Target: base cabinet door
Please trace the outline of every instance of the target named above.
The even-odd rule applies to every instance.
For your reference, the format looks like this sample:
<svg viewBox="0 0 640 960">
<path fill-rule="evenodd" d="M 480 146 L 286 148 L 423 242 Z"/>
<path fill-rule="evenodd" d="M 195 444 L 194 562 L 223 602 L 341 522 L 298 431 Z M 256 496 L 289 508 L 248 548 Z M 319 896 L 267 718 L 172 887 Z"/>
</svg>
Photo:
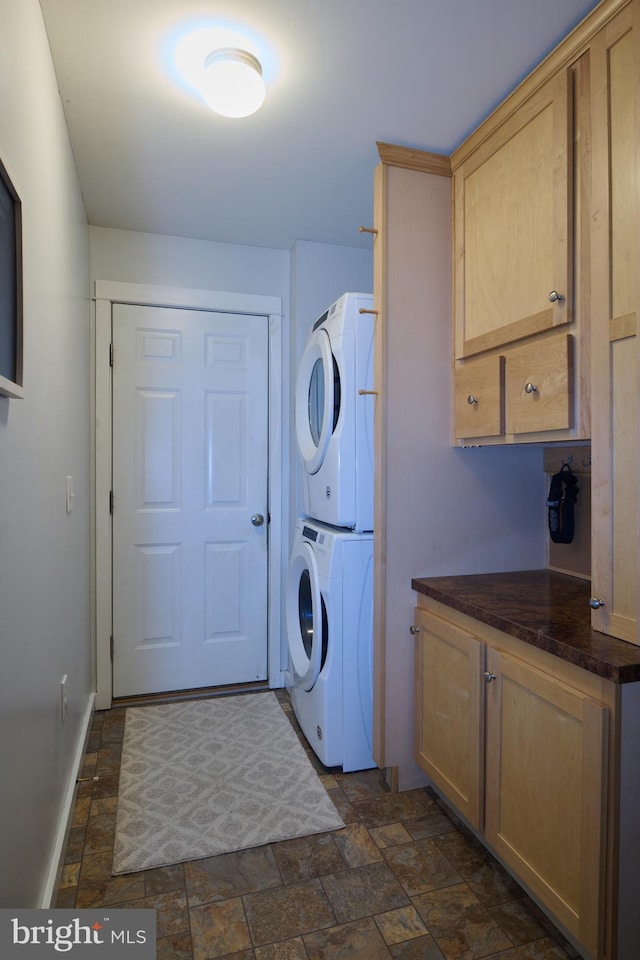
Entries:
<svg viewBox="0 0 640 960">
<path fill-rule="evenodd" d="M 493 849 L 594 957 L 601 950 L 603 933 L 604 858 L 603 853 L 606 773 L 607 709 L 583 694 L 520 660 L 493 649 L 487 649 L 487 674 L 492 678 L 486 689 L 486 794 L 485 837 Z"/>
<path fill-rule="evenodd" d="M 418 609 L 416 613 L 417 640 L 416 649 L 416 760 L 437 788 L 445 794 L 474 827 L 481 827 L 483 790 L 482 719 L 481 679 L 484 659 L 484 647 L 471 634 L 438 618 L 428 616 Z"/>
</svg>

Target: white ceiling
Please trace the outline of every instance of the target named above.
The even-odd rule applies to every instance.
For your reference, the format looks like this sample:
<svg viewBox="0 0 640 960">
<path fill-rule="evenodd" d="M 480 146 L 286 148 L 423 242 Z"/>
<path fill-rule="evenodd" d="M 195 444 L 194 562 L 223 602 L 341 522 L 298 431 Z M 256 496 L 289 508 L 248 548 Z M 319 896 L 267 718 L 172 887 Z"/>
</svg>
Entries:
<svg viewBox="0 0 640 960">
<path fill-rule="evenodd" d="M 286 249 L 297 239 L 352 245 L 371 243 L 357 228 L 372 221 L 372 170 L 377 162 L 376 140 L 449 154 L 496 105 L 596 3 L 592 0 L 40 0 L 90 223 L 108 227 Z M 216 116 L 176 74 L 172 53 L 179 36 L 196 25 L 210 26 L 233 23 L 261 59 L 268 90 L 260 113 L 241 121 Z"/>
</svg>

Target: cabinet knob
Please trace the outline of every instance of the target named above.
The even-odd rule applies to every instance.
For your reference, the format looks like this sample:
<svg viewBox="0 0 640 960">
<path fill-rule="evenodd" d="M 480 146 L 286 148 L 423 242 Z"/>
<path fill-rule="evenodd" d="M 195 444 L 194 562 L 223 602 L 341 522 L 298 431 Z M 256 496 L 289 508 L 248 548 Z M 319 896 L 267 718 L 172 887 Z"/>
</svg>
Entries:
<svg viewBox="0 0 640 960">
<path fill-rule="evenodd" d="M 467 400 L 468 405 L 473 405 L 478 403 L 478 398 L 472 395 L 468 395 Z"/>
<path fill-rule="evenodd" d="M 525 393 L 529 394 L 538 393 L 538 387 L 531 382 L 527 382 L 524 386 Z"/>
<path fill-rule="evenodd" d="M 559 293 L 555 290 L 552 290 L 549 294 L 548 298 L 549 302 L 553 303 L 564 300 L 564 296 Z"/>
<path fill-rule="evenodd" d="M 589 606 L 595 610 L 600 608 L 605 605 L 605 601 L 602 599 L 594 597 L 589 598 Z"/>
<path fill-rule="evenodd" d="M 408 629 L 411 635 L 416 635 L 420 632 L 419 628 L 414 625 L 410 625 L 412 626 Z"/>
<path fill-rule="evenodd" d="M 484 671 L 484 676 L 486 684 L 491 682 L 497 678 L 496 674 L 493 673 L 488 671 Z"/>
</svg>

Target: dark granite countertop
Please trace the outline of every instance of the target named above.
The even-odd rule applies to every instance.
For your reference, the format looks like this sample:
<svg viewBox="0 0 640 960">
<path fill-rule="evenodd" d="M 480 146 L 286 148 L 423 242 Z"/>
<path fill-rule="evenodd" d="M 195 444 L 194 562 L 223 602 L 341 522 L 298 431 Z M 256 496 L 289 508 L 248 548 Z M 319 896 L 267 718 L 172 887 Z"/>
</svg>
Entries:
<svg viewBox="0 0 640 960">
<path fill-rule="evenodd" d="M 484 623 L 616 683 L 640 681 L 640 646 L 591 630 L 589 605 L 590 585 L 588 581 L 546 570 L 412 579 L 413 589 Z"/>
</svg>

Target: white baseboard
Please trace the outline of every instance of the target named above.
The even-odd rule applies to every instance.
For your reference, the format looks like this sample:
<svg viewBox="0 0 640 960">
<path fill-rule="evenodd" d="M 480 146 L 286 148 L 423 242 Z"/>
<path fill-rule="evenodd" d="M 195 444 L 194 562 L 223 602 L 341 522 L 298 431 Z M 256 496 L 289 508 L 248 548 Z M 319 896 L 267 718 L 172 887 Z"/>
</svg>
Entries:
<svg viewBox="0 0 640 960">
<path fill-rule="evenodd" d="M 43 892 L 40 901 L 40 907 L 46 909 L 51 907 L 51 902 L 56 891 L 63 866 L 63 858 L 67 836 L 73 814 L 74 803 L 77 779 L 80 773 L 90 730 L 92 717 L 95 706 L 95 693 L 91 693 L 82 719 L 74 761 L 71 768 L 60 816 L 54 845 Z"/>
</svg>

